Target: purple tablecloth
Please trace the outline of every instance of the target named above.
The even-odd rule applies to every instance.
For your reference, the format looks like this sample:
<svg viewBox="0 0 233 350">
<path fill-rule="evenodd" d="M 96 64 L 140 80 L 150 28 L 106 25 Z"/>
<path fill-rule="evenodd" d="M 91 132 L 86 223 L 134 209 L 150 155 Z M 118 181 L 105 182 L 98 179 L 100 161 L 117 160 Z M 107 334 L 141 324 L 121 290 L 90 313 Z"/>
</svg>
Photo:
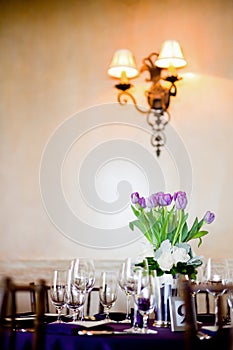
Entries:
<svg viewBox="0 0 233 350">
<path fill-rule="evenodd" d="M 168 328 L 157 328 L 158 334 L 133 334 L 83 335 L 78 335 L 78 331 L 81 328 L 73 324 L 63 324 L 50 324 L 46 325 L 46 344 L 45 349 L 48 350 L 132 350 L 141 350 L 145 348 L 149 350 L 161 349 L 166 350 L 181 350 L 185 349 L 185 341 L 184 332 L 173 332 Z M 33 333 L 27 332 L 17 332 L 16 337 L 16 345 L 15 350 L 30 350 L 32 341 Z M 117 323 L 108 323 L 108 329 L 112 329 L 115 331 L 122 331 L 131 326 L 127 324 Z M 4 342 L 5 344 L 2 350 L 8 350 L 7 346 L 9 338 L 8 340 L 7 336 Z"/>
</svg>

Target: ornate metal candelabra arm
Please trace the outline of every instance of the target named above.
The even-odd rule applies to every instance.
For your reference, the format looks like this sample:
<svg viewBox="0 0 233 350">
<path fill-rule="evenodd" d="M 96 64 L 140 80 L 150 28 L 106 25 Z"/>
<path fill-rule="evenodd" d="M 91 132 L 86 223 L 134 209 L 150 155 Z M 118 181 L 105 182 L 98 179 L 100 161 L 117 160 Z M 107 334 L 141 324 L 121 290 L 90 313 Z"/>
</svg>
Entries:
<svg viewBox="0 0 233 350">
<path fill-rule="evenodd" d="M 140 70 L 140 74 L 141 73 L 145 71 L 148 71 L 150 75 L 150 78 L 146 78 L 146 81 L 156 83 L 158 82 L 160 78 L 161 68 L 158 68 L 154 63 L 159 54 L 156 53 L 151 53 L 149 56 L 143 59 L 143 64 Z"/>
<path fill-rule="evenodd" d="M 129 97 L 132 101 L 135 107 L 139 112 L 144 113 L 144 114 L 149 113 L 150 109 L 141 109 L 137 104 L 136 100 L 132 94 L 130 92 L 126 91 L 121 91 L 118 95 L 118 102 L 122 105 L 127 104 L 125 103 L 129 103 L 128 102 Z"/>
</svg>

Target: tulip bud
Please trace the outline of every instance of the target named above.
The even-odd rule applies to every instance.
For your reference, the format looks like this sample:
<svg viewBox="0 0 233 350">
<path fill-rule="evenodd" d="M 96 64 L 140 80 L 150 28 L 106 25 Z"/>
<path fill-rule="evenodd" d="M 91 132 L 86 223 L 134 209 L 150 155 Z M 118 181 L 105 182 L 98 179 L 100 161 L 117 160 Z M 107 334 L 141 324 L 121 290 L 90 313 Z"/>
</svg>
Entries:
<svg viewBox="0 0 233 350">
<path fill-rule="evenodd" d="M 209 211 L 207 211 L 203 219 L 207 224 L 211 224 L 214 220 L 215 218 L 215 214 Z"/>
<path fill-rule="evenodd" d="M 139 197 L 139 193 L 137 192 L 135 192 L 131 194 L 131 202 L 134 204 L 138 203 Z"/>
</svg>

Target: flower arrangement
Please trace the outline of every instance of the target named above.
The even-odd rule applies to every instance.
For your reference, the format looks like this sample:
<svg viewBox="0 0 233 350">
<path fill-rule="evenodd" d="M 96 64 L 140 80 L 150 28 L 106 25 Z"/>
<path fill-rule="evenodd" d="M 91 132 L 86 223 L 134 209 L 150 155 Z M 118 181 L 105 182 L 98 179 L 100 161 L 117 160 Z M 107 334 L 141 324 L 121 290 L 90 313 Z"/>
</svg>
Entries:
<svg viewBox="0 0 233 350">
<path fill-rule="evenodd" d="M 160 192 L 153 194 L 147 198 L 140 197 L 138 192 L 131 193 L 131 207 L 137 219 L 128 224 L 133 231 L 135 226 L 141 231 L 152 246 L 154 251 L 154 256 L 147 258 L 150 270 L 157 270 L 157 275 L 161 276 L 166 273 L 174 275 L 178 273 L 187 275 L 194 280 L 197 272 L 196 268 L 202 264 L 201 257 L 194 255 L 190 246 L 187 242 L 194 239 L 199 239 L 198 248 L 202 243 L 202 237 L 209 233 L 201 228 L 203 225 L 212 223 L 215 218 L 214 213 L 207 211 L 203 218 L 200 220 L 196 217 L 190 229 L 189 230 L 187 222 L 188 214 L 184 212 L 187 205 L 187 197 L 184 191 L 175 192 L 173 196 L 169 193 Z M 169 209 L 170 204 L 171 208 Z"/>
</svg>

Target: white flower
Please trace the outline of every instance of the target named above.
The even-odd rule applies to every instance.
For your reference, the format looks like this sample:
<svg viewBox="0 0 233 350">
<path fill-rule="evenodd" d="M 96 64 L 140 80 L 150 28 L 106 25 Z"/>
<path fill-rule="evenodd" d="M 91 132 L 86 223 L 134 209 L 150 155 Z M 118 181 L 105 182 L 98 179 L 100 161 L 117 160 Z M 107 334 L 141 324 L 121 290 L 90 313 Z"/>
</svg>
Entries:
<svg viewBox="0 0 233 350">
<path fill-rule="evenodd" d="M 154 259 L 157 261 L 160 267 L 163 271 L 169 271 L 172 267 L 174 263 L 172 256 L 172 247 L 171 243 L 168 239 L 164 241 L 161 244 L 160 248 L 156 251 Z"/>
<path fill-rule="evenodd" d="M 163 252 L 159 258 L 158 257 L 157 261 L 160 267 L 163 271 L 169 271 L 172 267 L 174 263 L 174 262 L 171 252 L 166 252 L 168 251 L 164 252 Z"/>
<path fill-rule="evenodd" d="M 190 258 L 189 254 L 187 253 L 186 249 L 180 247 L 174 246 L 172 250 L 172 254 L 173 260 L 175 265 L 177 265 L 178 262 L 187 262 Z"/>
<path fill-rule="evenodd" d="M 163 271 L 170 271 L 171 269 L 174 265 L 176 266 L 178 262 L 186 262 L 190 260 L 190 255 L 188 254 L 189 248 L 190 247 L 186 244 L 181 246 L 172 246 L 171 242 L 168 239 L 164 241 L 161 244 L 160 248 L 155 252 L 155 256 L 154 258 L 158 263 L 160 267 Z"/>
<path fill-rule="evenodd" d="M 171 246 L 172 248 L 171 242 L 167 239 L 161 243 L 160 248 L 156 251 L 155 256 L 159 256 L 158 257 L 164 252 L 171 252 Z"/>
</svg>

